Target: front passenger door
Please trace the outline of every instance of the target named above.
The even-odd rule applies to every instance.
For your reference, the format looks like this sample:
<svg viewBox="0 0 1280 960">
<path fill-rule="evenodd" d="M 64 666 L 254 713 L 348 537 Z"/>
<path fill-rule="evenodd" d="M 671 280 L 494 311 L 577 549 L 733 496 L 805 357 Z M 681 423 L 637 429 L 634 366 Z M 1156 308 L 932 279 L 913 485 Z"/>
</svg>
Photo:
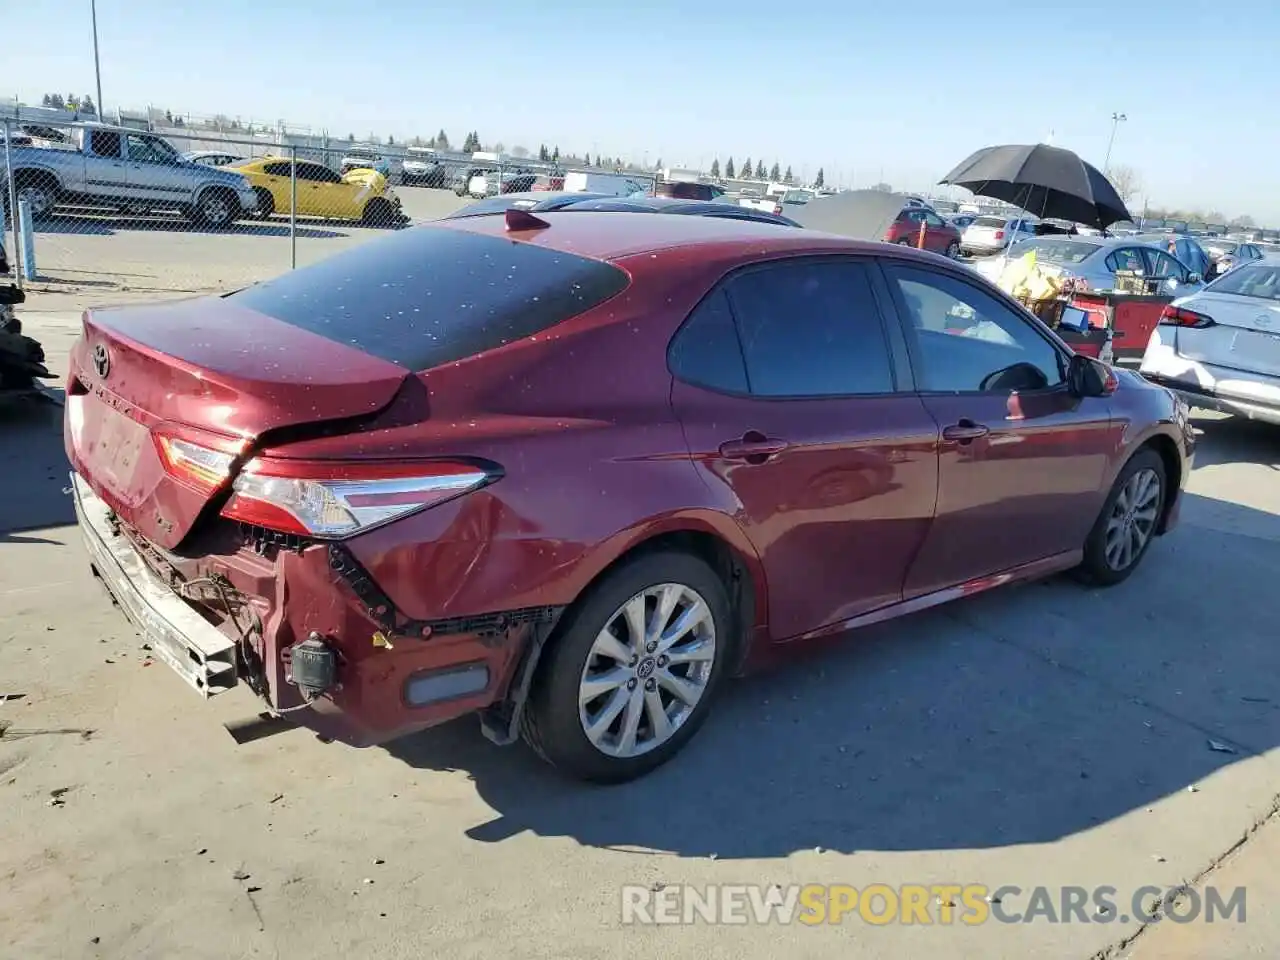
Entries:
<svg viewBox="0 0 1280 960">
<path fill-rule="evenodd" d="M 885 284 L 869 261 L 858 259 L 798 258 L 740 270 L 710 293 L 671 341 L 672 406 L 684 429 L 694 463 L 708 484 L 715 509 L 735 517 L 761 557 L 765 571 L 771 634 L 777 639 L 803 636 L 900 600 L 905 570 L 922 543 L 932 518 L 937 478 L 937 425 L 912 389 L 903 351 L 891 351 Z"/>
<path fill-rule="evenodd" d="M 935 521 L 907 577 L 904 594 L 907 599 L 1081 548 L 1102 502 L 1101 485 L 1112 447 L 1109 399 L 1076 397 L 1066 386 L 1067 354 L 1036 321 L 978 284 L 948 272 L 891 264 L 885 268 L 911 343 L 916 380 L 925 405 L 941 427 L 938 500 Z"/>
</svg>

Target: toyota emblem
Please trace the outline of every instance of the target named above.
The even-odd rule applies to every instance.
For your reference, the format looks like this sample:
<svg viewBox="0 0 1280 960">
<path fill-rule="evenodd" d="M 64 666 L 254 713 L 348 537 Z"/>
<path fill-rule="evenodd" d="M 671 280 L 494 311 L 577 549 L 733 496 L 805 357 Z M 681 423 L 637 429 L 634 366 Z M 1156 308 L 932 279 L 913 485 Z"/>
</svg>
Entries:
<svg viewBox="0 0 1280 960">
<path fill-rule="evenodd" d="M 104 344 L 99 343 L 94 347 L 92 355 L 92 365 L 99 378 L 105 379 L 110 370 L 110 356 L 106 347 Z"/>
</svg>

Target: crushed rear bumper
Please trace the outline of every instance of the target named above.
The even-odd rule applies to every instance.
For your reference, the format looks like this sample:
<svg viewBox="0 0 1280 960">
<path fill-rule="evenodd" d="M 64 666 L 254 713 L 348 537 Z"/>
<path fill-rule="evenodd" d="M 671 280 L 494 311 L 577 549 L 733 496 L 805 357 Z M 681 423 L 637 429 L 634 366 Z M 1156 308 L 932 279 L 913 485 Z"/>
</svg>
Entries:
<svg viewBox="0 0 1280 960">
<path fill-rule="evenodd" d="M 113 528 L 110 509 L 74 470 L 71 474 L 71 488 L 77 517 L 94 573 L 115 602 L 143 635 L 155 654 L 206 698 L 226 691 L 237 683 L 237 659 L 235 642 L 202 617 L 155 574 L 124 536 Z"/>
</svg>

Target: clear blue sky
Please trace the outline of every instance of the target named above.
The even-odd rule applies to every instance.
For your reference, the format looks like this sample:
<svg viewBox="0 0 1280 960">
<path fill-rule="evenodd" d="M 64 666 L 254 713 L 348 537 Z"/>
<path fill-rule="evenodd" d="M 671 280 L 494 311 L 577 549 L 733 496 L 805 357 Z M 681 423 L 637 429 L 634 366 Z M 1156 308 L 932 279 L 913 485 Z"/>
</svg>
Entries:
<svg viewBox="0 0 1280 960">
<path fill-rule="evenodd" d="M 926 189 L 973 149 L 996 143 L 1053 141 L 1102 166 L 1114 111 L 1124 112 L 1111 160 L 1138 170 L 1144 189 L 1134 204 L 1210 207 L 1280 225 L 1274 159 L 1280 152 L 1280 126 L 1272 116 L 1280 93 L 1275 51 L 1280 32 L 1280 5 L 1168 0 L 1159 4 L 1011 2 L 817 0 L 795 5 L 757 0 L 709 4 L 655 0 L 624 4 L 515 0 L 470 2 L 233 0 L 192 5 L 154 0 L 97 0 L 106 107 L 155 105 L 172 111 L 324 127 L 334 135 L 429 136 L 442 127 L 456 143 L 472 128 L 486 141 L 537 148 L 538 143 L 676 165 L 750 156 L 863 187 L 883 178 L 899 189 Z M 36 103 L 45 90 L 94 92 L 89 0 L 11 0 L 4 18 L 8 42 L 0 64 L 0 97 L 12 93 Z"/>
</svg>

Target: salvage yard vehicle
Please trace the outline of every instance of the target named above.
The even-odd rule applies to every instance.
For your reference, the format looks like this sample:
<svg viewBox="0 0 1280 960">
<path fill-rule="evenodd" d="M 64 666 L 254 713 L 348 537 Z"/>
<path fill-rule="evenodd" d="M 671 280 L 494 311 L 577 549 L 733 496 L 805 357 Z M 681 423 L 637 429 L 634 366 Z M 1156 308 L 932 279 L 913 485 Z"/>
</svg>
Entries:
<svg viewBox="0 0 1280 960">
<path fill-rule="evenodd" d="M 88 311 L 69 361 L 65 431 L 75 508 L 94 571 L 160 657 L 206 696 L 244 682 L 279 717 L 351 745 L 375 744 L 473 712 L 495 742 L 524 738 L 559 770 L 586 780 L 619 783 L 668 761 L 695 735 L 728 677 L 826 637 L 1005 584 L 1070 569 L 1097 585 L 1123 582 L 1177 517 L 1194 444 L 1185 408 L 1168 390 L 1072 353 L 1049 329 L 963 266 L 926 252 L 790 227 L 714 216 L 514 209 L 417 226 L 224 296 Z"/>
<path fill-rule="evenodd" d="M 72 128 L 69 145 L 45 147 L 34 146 L 10 148 L 13 177 L 18 199 L 27 201 L 34 218 L 47 218 L 59 205 L 105 209 L 134 215 L 176 210 L 199 224 L 224 228 L 254 210 L 257 198 L 244 178 L 233 172 L 186 160 L 164 139 L 145 132 L 87 124 Z M 4 190 L 4 201 L 7 208 L 9 193 Z"/>
<path fill-rule="evenodd" d="M 1175 300 L 1166 307 L 1142 357 L 1141 374 L 1149 380 L 1171 388 L 1192 405 L 1280 425 L 1280 259 L 1267 259 L 1237 266 L 1199 292 Z"/>
<path fill-rule="evenodd" d="M 383 175 L 370 168 L 357 168 L 341 175 L 320 163 L 299 160 L 297 164 L 297 215 L 318 218 L 354 220 L 373 226 L 391 226 L 406 221 L 400 201 Z M 290 158 L 264 157 L 236 162 L 228 168 L 245 177 L 254 193 L 258 217 L 265 218 L 277 213 L 290 214 L 294 192 Z"/>
</svg>

